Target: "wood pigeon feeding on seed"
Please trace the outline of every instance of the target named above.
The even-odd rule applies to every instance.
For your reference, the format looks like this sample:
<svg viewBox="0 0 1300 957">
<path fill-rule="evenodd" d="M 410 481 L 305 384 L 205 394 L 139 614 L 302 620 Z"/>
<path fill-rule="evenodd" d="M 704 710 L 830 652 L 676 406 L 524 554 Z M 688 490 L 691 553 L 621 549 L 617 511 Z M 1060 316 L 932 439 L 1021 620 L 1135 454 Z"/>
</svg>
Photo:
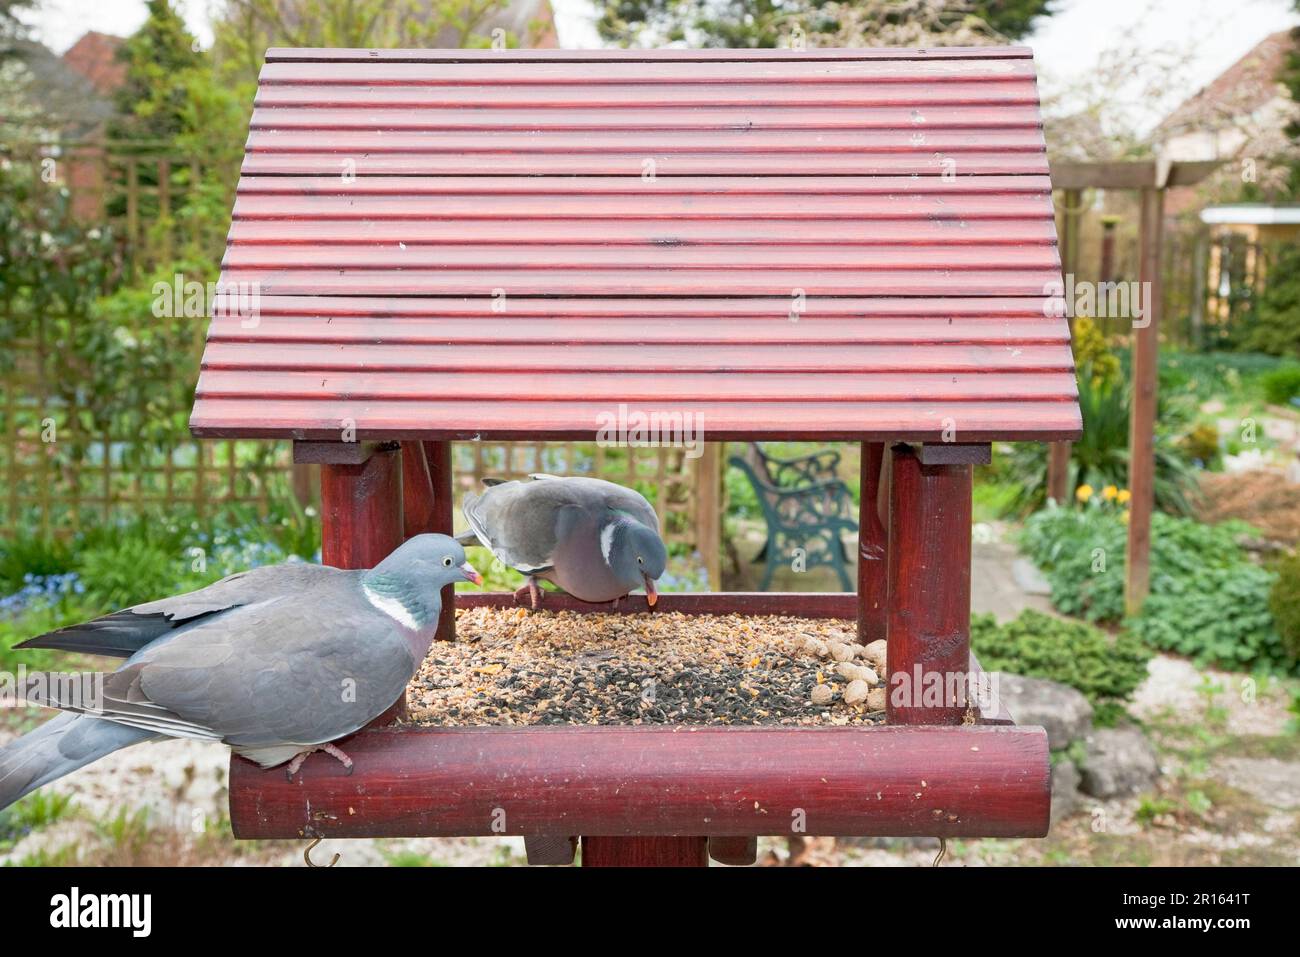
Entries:
<svg viewBox="0 0 1300 957">
<path fill-rule="evenodd" d="M 233 575 L 198 591 L 141 605 L 24 641 L 16 648 L 52 648 L 128 659 L 116 672 L 86 675 L 85 694 L 76 694 L 66 685 L 28 680 L 22 693 L 23 703 L 54 707 L 66 712 L 0 750 L 0 809 L 51 781 L 123 747 L 167 736 L 226 743 L 236 752 L 267 768 L 288 762 L 290 779 L 311 751 L 325 750 L 351 771 L 352 761 L 332 743 L 364 727 L 397 701 L 429 649 L 438 624 L 441 588 L 460 580 L 482 583 L 479 574 L 466 562 L 463 547 L 445 534 L 414 536 L 371 570 L 347 570 L 308 564 L 270 565 Z"/>
<path fill-rule="evenodd" d="M 604 480 L 582 477 L 560 477 L 537 473 L 529 476 L 530 481 L 483 480 L 487 488 L 481 496 L 466 495 L 462 508 L 471 528 L 457 537 L 462 544 L 481 543 L 505 564 L 528 576 L 526 584 L 515 593 L 518 598 L 526 591 L 535 610 L 541 595 L 536 579 L 547 579 L 580 600 L 595 603 L 615 601 L 642 586 L 652 607 L 658 598 L 654 583 L 664 573 L 667 555 L 655 511 L 640 493 Z"/>
</svg>

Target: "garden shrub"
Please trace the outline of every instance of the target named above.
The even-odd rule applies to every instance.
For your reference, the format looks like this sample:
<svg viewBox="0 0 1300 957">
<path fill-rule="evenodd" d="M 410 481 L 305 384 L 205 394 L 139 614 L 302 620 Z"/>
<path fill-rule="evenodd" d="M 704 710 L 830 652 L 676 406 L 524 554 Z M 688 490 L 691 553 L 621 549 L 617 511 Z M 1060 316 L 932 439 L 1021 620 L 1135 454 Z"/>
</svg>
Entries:
<svg viewBox="0 0 1300 957">
<path fill-rule="evenodd" d="M 1300 364 L 1286 364 L 1263 376 L 1261 382 L 1265 398 L 1270 403 L 1283 406 L 1291 404 L 1300 398 Z"/>
<path fill-rule="evenodd" d="M 80 555 L 78 565 L 87 587 L 87 599 L 106 610 L 120 608 L 168 596 L 188 569 L 188 561 L 182 552 L 168 548 L 163 544 L 149 538 L 130 536 L 114 542 L 89 548 Z"/>
<path fill-rule="evenodd" d="M 973 615 L 971 625 L 972 646 L 984 669 L 1056 681 L 1078 689 L 1092 703 L 1098 724 L 1110 724 L 1123 713 L 1123 705 L 1147 675 L 1146 665 L 1153 653 L 1137 639 L 1125 633 L 1112 637 L 1097 628 L 1082 622 L 1065 620 L 1029 608 L 1011 622 L 999 625 L 992 615 Z"/>
<path fill-rule="evenodd" d="M 1261 390 L 1259 385 L 1271 373 L 1286 363 L 1283 359 L 1262 353 L 1216 351 L 1188 352 L 1162 344 L 1159 360 L 1159 392 L 1193 397 L 1198 403 L 1214 399 L 1230 402 L 1255 398 Z M 1118 353 L 1127 378 L 1131 355 L 1129 350 L 1121 349 Z"/>
<path fill-rule="evenodd" d="M 1087 365 L 1078 370 L 1078 393 L 1084 433 L 1071 445 L 1068 481 L 1071 490 L 1085 484 L 1097 489 L 1109 486 L 1124 488 L 1128 483 L 1130 396 L 1126 380 L 1111 382 L 1095 379 Z M 1198 495 L 1197 472 L 1178 444 L 1181 436 L 1191 423 L 1191 410 L 1186 402 L 1162 393 L 1159 397 L 1155 441 L 1155 492 L 1158 508 L 1179 514 L 1190 514 Z M 1014 514 L 1025 514 L 1045 504 L 1047 447 L 1042 443 L 1020 443 L 1013 446 L 1003 468 L 1003 478 L 1015 481 L 1022 489 Z"/>
<path fill-rule="evenodd" d="M 1192 428 L 1180 441 L 1180 447 L 1187 458 L 1206 467 L 1212 467 L 1219 463 L 1221 458 L 1218 429 L 1212 424 L 1204 421 Z"/>
<path fill-rule="evenodd" d="M 1269 599 L 1269 609 L 1273 616 L 1276 627 L 1287 653 L 1293 661 L 1300 661 L 1300 551 L 1282 560 L 1276 567 L 1277 578 L 1273 585 Z"/>
<path fill-rule="evenodd" d="M 0 541 L 0 597 L 17 591 L 30 583 L 32 578 L 42 578 L 64 574 L 72 570 L 74 558 L 68 542 L 40 535 L 31 535 Z"/>
<path fill-rule="evenodd" d="M 1278 355 L 1300 356 L 1300 244 L 1290 243 L 1281 246 L 1273 262 L 1269 264 L 1268 280 L 1255 308 L 1255 313 L 1241 340 L 1241 345 L 1244 349 Z"/>
<path fill-rule="evenodd" d="M 1269 613 L 1269 595 L 1276 575 L 1252 562 L 1236 540 L 1251 530 L 1241 522 L 1228 522 L 1213 526 L 1157 512 L 1152 518 L 1151 591 L 1139 615 L 1125 621 L 1124 592 L 1127 528 L 1123 511 L 1096 503 L 1082 509 L 1048 508 L 1029 518 L 1020 541 L 1027 554 L 1044 572 L 1052 588 L 1052 603 L 1059 611 L 1095 622 L 1122 623 L 1152 647 L 1187 655 L 1203 663 L 1240 669 L 1289 670 L 1295 668 Z"/>
<path fill-rule="evenodd" d="M 1072 349 L 1077 367 L 1081 370 L 1086 369 L 1089 378 L 1095 384 L 1112 383 L 1118 378 L 1120 371 L 1120 363 L 1118 357 L 1109 349 L 1104 335 L 1093 320 L 1085 316 L 1078 316 L 1072 323 Z"/>
</svg>

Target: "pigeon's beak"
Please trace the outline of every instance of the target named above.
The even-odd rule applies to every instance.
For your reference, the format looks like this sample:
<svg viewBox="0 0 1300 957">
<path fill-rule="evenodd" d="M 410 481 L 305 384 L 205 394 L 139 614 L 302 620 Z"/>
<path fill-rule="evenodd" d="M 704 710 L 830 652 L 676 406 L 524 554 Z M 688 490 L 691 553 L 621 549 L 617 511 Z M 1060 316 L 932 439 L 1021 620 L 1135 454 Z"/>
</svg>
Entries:
<svg viewBox="0 0 1300 957">
<path fill-rule="evenodd" d="M 647 603 L 651 608 L 655 605 L 658 597 L 654 582 L 649 576 L 643 574 Z"/>
<path fill-rule="evenodd" d="M 471 565 L 467 561 L 458 567 L 467 580 L 476 585 L 483 585 L 483 579 L 479 572 Z"/>
</svg>

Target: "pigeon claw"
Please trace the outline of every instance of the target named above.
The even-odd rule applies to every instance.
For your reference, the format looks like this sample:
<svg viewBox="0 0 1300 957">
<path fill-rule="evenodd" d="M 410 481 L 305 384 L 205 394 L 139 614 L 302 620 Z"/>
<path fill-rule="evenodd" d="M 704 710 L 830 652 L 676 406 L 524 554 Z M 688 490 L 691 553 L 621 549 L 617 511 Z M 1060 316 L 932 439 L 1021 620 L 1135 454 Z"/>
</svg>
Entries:
<svg viewBox="0 0 1300 957">
<path fill-rule="evenodd" d="M 349 776 L 353 774 L 354 770 L 354 763 L 350 757 L 339 748 L 332 744 L 327 743 L 320 747 L 321 749 L 335 758 L 342 764 Z"/>
<path fill-rule="evenodd" d="M 296 755 L 289 763 L 286 769 L 287 778 L 291 783 L 309 755 L 318 750 L 323 751 L 335 758 L 342 764 L 349 776 L 354 773 L 354 763 L 348 755 L 335 745 L 329 743 L 305 750 Z"/>
<path fill-rule="evenodd" d="M 299 753 L 290 761 L 286 769 L 286 774 L 287 778 L 291 783 L 302 766 L 311 751 L 307 750 Z"/>
<path fill-rule="evenodd" d="M 531 609 L 536 610 L 541 601 L 541 590 L 538 586 L 536 579 L 530 576 L 524 585 L 520 586 L 514 593 L 515 600 L 518 601 L 527 594 L 530 600 Z"/>
</svg>

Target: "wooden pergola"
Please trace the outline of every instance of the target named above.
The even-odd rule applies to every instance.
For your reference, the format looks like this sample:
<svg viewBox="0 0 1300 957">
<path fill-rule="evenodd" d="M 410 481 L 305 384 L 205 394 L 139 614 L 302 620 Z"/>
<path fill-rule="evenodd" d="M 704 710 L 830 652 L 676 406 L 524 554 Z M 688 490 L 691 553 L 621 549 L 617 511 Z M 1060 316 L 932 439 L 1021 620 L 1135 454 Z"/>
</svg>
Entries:
<svg viewBox="0 0 1300 957">
<path fill-rule="evenodd" d="M 1136 190 L 1140 196 L 1139 251 L 1139 281 L 1151 284 L 1144 326 L 1134 326 L 1132 353 L 1133 396 L 1130 413 L 1130 488 L 1131 500 L 1126 559 L 1126 607 L 1129 614 L 1137 613 L 1149 591 L 1150 570 L 1151 518 L 1154 507 L 1154 433 L 1157 404 L 1159 327 L 1163 305 L 1163 281 L 1162 258 L 1165 190 L 1172 187 L 1191 186 L 1201 182 L 1220 165 L 1218 161 L 1177 163 L 1154 161 L 1056 162 L 1051 168 L 1054 189 L 1062 191 L 1064 203 L 1060 243 L 1064 274 L 1076 274 L 1079 258 L 1079 227 L 1083 189 Z M 1049 447 L 1047 488 L 1049 496 L 1059 502 L 1069 502 L 1072 490 L 1068 488 L 1069 442 L 1055 442 Z"/>
<path fill-rule="evenodd" d="M 789 833 L 798 814 L 808 835 L 1042 836 L 1048 828 L 1051 774 L 1045 733 L 966 693 L 982 676 L 969 648 L 972 470 L 995 440 L 1068 441 L 1081 429 L 1067 323 L 1044 307 L 1061 275 L 1032 58 L 1023 47 L 926 50 L 493 51 L 272 49 L 263 68 L 222 276 L 260 289 L 259 320 L 217 314 L 211 327 L 191 423 L 195 435 L 292 438 L 298 460 L 321 462 L 325 563 L 369 567 L 413 533 L 453 530 L 450 442 L 484 438 L 594 439 L 600 415 L 620 405 L 701 417 L 709 441 L 795 439 L 861 442 L 863 467 L 858 594 L 663 594 L 655 612 L 739 612 L 857 619 L 859 641 L 888 638 L 886 725 L 869 727 L 372 727 L 347 744 L 356 773 L 310 759 L 294 781 L 234 757 L 230 775 L 231 821 L 238 838 L 523 834 L 533 863 L 568 863 L 581 837 L 584 864 L 752 862 L 757 835 Z M 453 637 L 453 606 L 514 606 L 511 594 L 447 595 L 439 637 Z M 557 596 L 547 607 L 611 611 Z M 650 611 L 636 596 L 619 613 Z"/>
</svg>

